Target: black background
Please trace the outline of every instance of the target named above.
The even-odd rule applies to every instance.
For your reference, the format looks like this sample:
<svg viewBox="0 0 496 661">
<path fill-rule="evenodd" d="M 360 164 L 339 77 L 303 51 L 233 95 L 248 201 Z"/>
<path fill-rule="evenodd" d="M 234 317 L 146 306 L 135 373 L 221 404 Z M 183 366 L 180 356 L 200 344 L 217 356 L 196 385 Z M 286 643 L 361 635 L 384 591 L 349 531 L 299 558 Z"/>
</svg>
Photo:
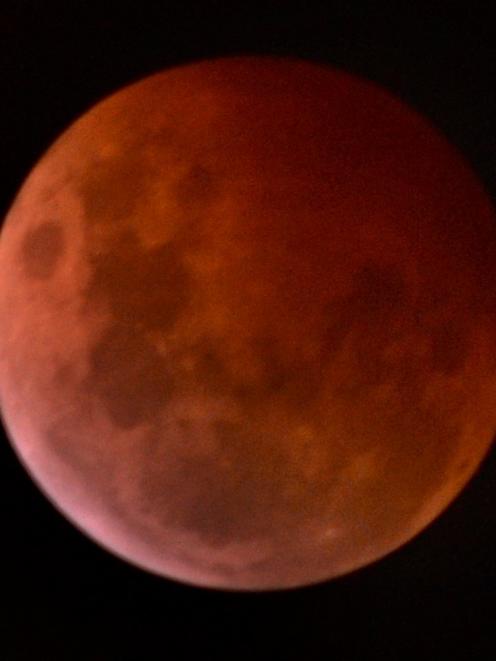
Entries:
<svg viewBox="0 0 496 661">
<path fill-rule="evenodd" d="M 169 659 L 290 660 L 339 659 L 449 659 L 482 660 L 496 658 L 493 599 L 496 579 L 496 531 L 494 509 L 496 457 L 493 451 L 460 497 L 436 522 L 408 545 L 374 565 L 328 584 L 287 591 L 255 594 L 229 593 L 191 587 L 151 576 L 111 556 L 70 526 L 39 493 L 16 459 L 7 442 L 0 443 L 0 477 L 2 517 L 0 595 L 0 660 L 48 661 L 71 660 L 111 661 Z M 2 0 L 0 7 L 0 91 L 2 176 L 0 212 L 6 212 L 19 186 L 35 162 L 61 130 L 102 97 L 133 80 L 169 65 L 216 55 L 252 53 L 290 54 L 330 63 L 383 84 L 427 116 L 465 153 L 495 201 L 496 35 L 488 2 L 456 6 L 449 2 L 332 3 L 266 2 L 262 6 L 232 2 L 202 2 L 110 3 Z"/>
</svg>

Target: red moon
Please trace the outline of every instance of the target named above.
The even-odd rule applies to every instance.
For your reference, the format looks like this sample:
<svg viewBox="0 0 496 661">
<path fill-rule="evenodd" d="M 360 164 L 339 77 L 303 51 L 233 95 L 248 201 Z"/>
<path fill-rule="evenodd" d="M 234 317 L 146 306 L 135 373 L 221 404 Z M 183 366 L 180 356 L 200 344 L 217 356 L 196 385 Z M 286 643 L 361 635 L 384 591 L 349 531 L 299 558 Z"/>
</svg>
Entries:
<svg viewBox="0 0 496 661">
<path fill-rule="evenodd" d="M 23 185 L 7 217 L 0 241 L 0 396 L 5 425 L 18 456 L 43 492 L 68 519 L 111 552 L 149 571 L 184 582 L 225 589 L 281 589 L 326 580 L 364 566 L 404 544 L 432 521 L 464 487 L 489 449 L 496 424 L 496 223 L 488 196 L 456 149 L 422 117 L 377 85 L 325 66 L 287 58 L 237 57 L 188 64 L 153 75 L 104 99 L 69 127 L 38 162 Z"/>
</svg>

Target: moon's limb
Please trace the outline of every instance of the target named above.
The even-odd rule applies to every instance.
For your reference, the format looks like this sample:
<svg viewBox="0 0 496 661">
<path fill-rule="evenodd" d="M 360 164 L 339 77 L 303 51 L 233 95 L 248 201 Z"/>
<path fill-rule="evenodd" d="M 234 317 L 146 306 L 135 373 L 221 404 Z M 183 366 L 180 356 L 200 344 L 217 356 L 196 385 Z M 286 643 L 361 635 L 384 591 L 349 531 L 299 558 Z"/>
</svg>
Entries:
<svg viewBox="0 0 496 661">
<path fill-rule="evenodd" d="M 237 58 L 188 66 L 153 76 L 110 97 L 78 120 L 45 155 L 26 182 L 8 216 L 0 245 L 0 392 L 5 419 L 17 452 L 46 494 L 81 528 L 112 551 L 152 571 L 187 581 L 227 588 L 280 588 L 323 580 L 366 564 L 403 544 L 440 513 L 470 478 L 490 444 L 496 423 L 495 304 L 496 233 L 494 213 L 483 190 L 459 155 L 423 119 L 375 86 L 329 69 L 290 60 Z"/>
</svg>

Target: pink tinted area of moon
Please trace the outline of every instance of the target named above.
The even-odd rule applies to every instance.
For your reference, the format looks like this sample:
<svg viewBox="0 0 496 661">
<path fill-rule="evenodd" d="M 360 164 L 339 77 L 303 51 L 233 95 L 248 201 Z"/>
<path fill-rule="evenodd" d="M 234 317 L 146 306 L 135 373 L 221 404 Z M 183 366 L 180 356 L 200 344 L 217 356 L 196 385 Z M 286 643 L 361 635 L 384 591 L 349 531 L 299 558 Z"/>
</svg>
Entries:
<svg viewBox="0 0 496 661">
<path fill-rule="evenodd" d="M 325 67 L 289 59 L 233 58 L 184 66 L 152 76 L 109 97 L 76 121 L 51 147 L 29 175 L 7 217 L 0 241 L 0 397 L 5 424 L 19 457 L 42 490 L 70 520 L 107 549 L 148 570 L 177 580 L 226 589 L 278 589 L 322 581 L 368 564 L 404 544 L 440 514 L 471 477 L 490 446 L 496 423 L 496 225 L 487 195 L 459 154 L 422 118 L 377 86 Z"/>
</svg>

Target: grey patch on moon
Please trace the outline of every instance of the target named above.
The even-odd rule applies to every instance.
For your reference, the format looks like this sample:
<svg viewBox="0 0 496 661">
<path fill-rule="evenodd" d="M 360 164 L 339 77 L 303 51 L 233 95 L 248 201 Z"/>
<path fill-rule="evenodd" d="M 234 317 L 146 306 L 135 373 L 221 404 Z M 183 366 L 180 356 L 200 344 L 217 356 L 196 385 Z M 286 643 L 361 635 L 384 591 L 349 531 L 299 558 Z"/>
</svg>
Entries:
<svg viewBox="0 0 496 661">
<path fill-rule="evenodd" d="M 218 193 L 218 187 L 215 177 L 211 171 L 203 166 L 198 164 L 191 167 L 180 179 L 176 184 L 174 188 L 175 197 L 180 207 L 189 210 L 192 208 L 200 208 L 211 203 Z"/>
<path fill-rule="evenodd" d="M 306 408 L 318 397 L 322 384 L 323 373 L 321 364 L 316 361 L 306 360 L 300 357 L 297 347 L 290 356 L 279 346 L 276 338 L 265 336 L 256 336 L 251 343 L 254 356 L 262 367 L 262 375 L 257 388 L 262 394 L 264 398 L 272 396 L 279 396 L 289 408 L 295 406 L 300 409 Z M 245 390 L 245 396 L 250 397 L 250 393 Z M 257 392 L 252 392 L 251 396 L 256 396 Z"/>
<path fill-rule="evenodd" d="M 56 221 L 47 221 L 34 228 L 27 231 L 23 238 L 20 253 L 21 263 L 28 278 L 43 280 L 49 279 L 53 275 L 64 252 L 65 244 L 63 229 Z"/>
<path fill-rule="evenodd" d="M 408 356 L 399 357 L 389 353 L 389 347 L 417 333 L 430 343 L 430 361 L 432 370 L 450 376 L 463 368 L 468 353 L 469 339 L 468 329 L 457 320 L 433 324 L 429 319 L 432 313 L 432 301 L 435 294 L 431 292 L 425 300 L 414 301 L 399 270 L 370 262 L 355 275 L 350 293 L 330 301 L 326 307 L 322 343 L 322 362 L 327 365 L 348 341 L 353 347 L 354 369 L 349 369 L 354 378 L 348 383 L 341 383 L 335 391 L 347 399 L 364 396 L 374 388 L 381 385 L 413 380 L 426 373 L 426 367 L 413 352 Z M 419 396 L 422 389 L 419 382 Z"/>
<path fill-rule="evenodd" d="M 143 251 L 134 232 L 127 230 L 122 232 L 109 252 L 90 255 L 89 260 L 92 265 L 90 282 L 84 294 L 85 305 L 89 308 L 96 302 L 103 303 L 110 314 L 110 322 L 105 332 L 89 353 L 90 367 L 86 387 L 96 392 L 116 425 L 128 429 L 144 422 L 153 424 L 174 392 L 175 382 L 170 365 L 147 337 L 148 331 L 159 331 L 164 334 L 172 330 L 180 317 L 191 302 L 193 289 L 192 279 L 182 260 L 181 250 L 174 241 L 156 249 Z"/>
<path fill-rule="evenodd" d="M 278 407 L 284 407 L 288 410 L 305 412 L 318 397 L 322 384 L 322 365 L 300 358 L 296 349 L 295 355 L 288 355 L 279 344 L 276 336 L 256 335 L 248 341 L 248 348 L 253 362 L 257 367 L 257 375 L 245 376 L 234 364 L 230 364 L 228 357 L 222 355 L 222 346 L 217 346 L 208 338 L 204 338 L 192 347 L 191 354 L 194 359 L 194 368 L 192 375 L 196 386 L 200 385 L 208 393 L 213 393 L 231 401 L 247 416 L 257 415 L 271 402 L 278 401 Z"/>
<path fill-rule="evenodd" d="M 346 335 L 357 326 L 366 326 L 367 331 L 376 330 L 377 326 L 383 324 L 409 304 L 409 297 L 406 283 L 399 269 L 389 266 L 388 267 L 371 262 L 359 270 L 353 277 L 352 289 L 349 294 L 331 299 L 328 304 L 326 310 L 327 325 L 324 341 L 324 347 L 332 353 L 340 348 Z"/>
<path fill-rule="evenodd" d="M 165 530 L 170 527 L 192 531 L 213 547 L 222 547 L 234 540 L 238 542 L 248 541 L 252 538 L 270 534 L 272 522 L 269 515 L 273 511 L 272 504 L 277 495 L 277 481 L 269 480 L 262 473 L 268 469 L 268 463 L 261 467 L 256 465 L 257 457 L 253 450 L 253 444 L 260 441 L 247 428 L 225 429 L 224 435 L 219 426 L 219 435 L 224 447 L 219 452 L 203 458 L 185 457 L 172 471 L 165 457 L 149 457 L 150 465 L 144 473 L 140 489 L 144 503 L 160 520 Z"/>
<path fill-rule="evenodd" d="M 187 456 L 178 459 L 176 452 L 173 465 L 167 457 L 167 450 L 155 429 L 148 434 L 146 457 L 139 488 L 142 509 L 151 515 L 164 530 L 171 528 L 190 531 L 215 548 L 222 548 L 232 543 L 249 543 L 252 539 L 283 540 L 294 531 L 295 535 L 312 525 L 318 527 L 329 506 L 327 497 L 333 489 L 327 477 L 338 462 L 332 447 L 321 453 L 322 473 L 311 482 L 302 476 L 298 463 L 288 461 L 288 449 L 285 445 L 285 438 L 264 431 L 247 416 L 239 422 L 218 418 L 211 422 L 211 428 L 217 439 L 217 450 L 202 458 Z M 189 432 L 186 424 L 184 431 Z"/>
<path fill-rule="evenodd" d="M 182 259 L 182 252 L 177 242 L 171 242 L 156 249 L 145 251 L 141 250 L 138 238 L 133 230 L 127 229 L 115 240 L 113 250 L 95 255 L 90 255 L 89 260 L 92 265 L 91 279 L 84 296 L 89 306 L 95 301 L 104 302 L 117 323 L 128 323 L 134 325 L 136 329 L 166 331 L 172 328 L 191 301 L 193 290 L 192 278 Z"/>
<path fill-rule="evenodd" d="M 84 387 L 90 392 L 95 393 L 115 425 L 121 428 L 130 429 L 144 422 L 153 424 L 162 412 L 173 395 L 175 390 L 174 377 L 167 363 L 155 347 L 131 326 L 117 322 L 110 326 L 92 349 L 89 356 L 90 370 Z"/>
<path fill-rule="evenodd" d="M 335 395 L 349 401 L 366 396 L 381 384 L 389 384 L 400 378 L 403 368 L 395 357 L 391 357 L 388 352 L 389 347 L 406 331 L 414 329 L 416 311 L 406 283 L 400 270 L 391 266 L 385 266 L 371 262 L 363 267 L 354 275 L 349 293 L 331 299 L 325 307 L 323 321 L 324 330 L 321 337 L 320 361 L 323 372 L 332 372 L 333 362 L 346 347 L 352 347 L 348 360 L 353 362 L 348 371 L 349 378 L 344 378 L 332 388 Z"/>
</svg>

